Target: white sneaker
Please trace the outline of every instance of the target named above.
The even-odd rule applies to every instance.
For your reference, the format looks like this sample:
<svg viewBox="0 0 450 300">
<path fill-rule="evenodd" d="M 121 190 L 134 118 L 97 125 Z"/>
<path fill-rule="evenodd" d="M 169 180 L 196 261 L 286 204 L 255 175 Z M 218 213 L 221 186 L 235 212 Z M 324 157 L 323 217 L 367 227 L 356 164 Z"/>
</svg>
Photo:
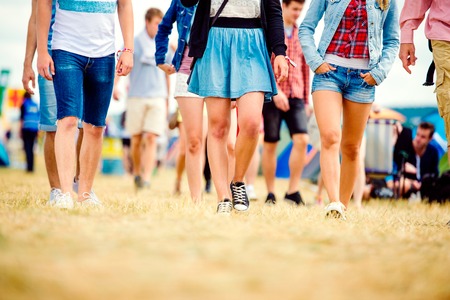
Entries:
<svg viewBox="0 0 450 300">
<path fill-rule="evenodd" d="M 58 208 L 67 209 L 72 209 L 74 205 L 72 197 L 70 192 L 64 193 L 60 192 L 55 198 L 55 202 L 51 205 Z"/>
<path fill-rule="evenodd" d="M 337 219 L 339 219 L 346 220 L 345 211 L 346 209 L 344 205 L 340 202 L 331 202 L 325 207 L 326 217 L 333 217 Z"/>
<path fill-rule="evenodd" d="M 217 212 L 217 214 L 222 215 L 230 215 L 232 210 L 232 202 L 228 199 L 224 199 L 224 201 L 218 203 Z"/>
<path fill-rule="evenodd" d="M 255 192 L 254 186 L 252 185 L 247 185 L 246 188 L 247 195 L 250 201 L 254 201 L 258 200 L 258 198 Z"/>
<path fill-rule="evenodd" d="M 61 195 L 61 190 L 57 188 L 52 188 L 50 192 L 50 194 L 47 204 L 51 206 L 53 206 L 56 200 L 56 198 L 60 193 Z"/>
<path fill-rule="evenodd" d="M 84 207 L 95 207 L 99 208 L 103 207 L 103 206 L 102 202 L 101 202 L 93 191 L 89 192 L 84 192 L 82 196 L 85 199 L 81 201 L 78 201 L 79 204 Z"/>
</svg>

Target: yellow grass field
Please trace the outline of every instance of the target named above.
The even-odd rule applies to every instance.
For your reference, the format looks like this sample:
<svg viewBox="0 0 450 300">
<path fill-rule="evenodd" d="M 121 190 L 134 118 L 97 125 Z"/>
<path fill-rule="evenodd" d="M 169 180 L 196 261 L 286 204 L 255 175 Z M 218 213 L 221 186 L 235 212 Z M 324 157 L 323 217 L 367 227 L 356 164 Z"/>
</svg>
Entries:
<svg viewBox="0 0 450 300">
<path fill-rule="evenodd" d="M 45 206 L 49 189 L 42 162 L 39 160 L 37 174 L 29 175 L 19 170 L 0 169 L 0 299 L 450 299 L 450 229 L 446 224 L 450 219 L 450 205 L 409 204 L 405 201 L 392 202 L 370 201 L 361 212 L 350 207 L 347 222 L 325 219 L 321 208 L 313 205 L 296 209 L 279 203 L 274 207 L 264 207 L 265 188 L 262 177 L 257 179 L 256 190 L 261 199 L 252 203 L 248 213 L 219 216 L 215 214 L 216 202 L 214 195 L 206 195 L 202 204 L 195 205 L 190 202 L 185 178 L 183 184 L 184 195 L 177 197 L 171 196 L 175 172 L 171 169 L 163 169 L 155 176 L 150 190 L 134 194 L 131 178 L 98 175 L 95 184 L 95 191 L 105 205 L 104 211 L 74 209 L 70 211 L 59 210 Z M 313 193 L 310 183 L 302 182 L 304 198 L 308 204 L 313 204 Z M 282 198 L 288 182 L 279 179 L 277 197 Z"/>
</svg>

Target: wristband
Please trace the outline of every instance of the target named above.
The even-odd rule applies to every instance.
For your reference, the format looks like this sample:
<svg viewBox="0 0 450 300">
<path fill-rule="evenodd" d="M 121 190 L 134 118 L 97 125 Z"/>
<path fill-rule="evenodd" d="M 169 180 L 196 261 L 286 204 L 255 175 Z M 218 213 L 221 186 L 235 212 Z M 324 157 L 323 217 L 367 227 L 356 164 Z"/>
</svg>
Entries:
<svg viewBox="0 0 450 300">
<path fill-rule="evenodd" d="M 290 57 L 286 55 L 285 58 L 289 64 L 291 64 L 295 69 L 297 66 L 297 65 Z"/>
<path fill-rule="evenodd" d="M 116 54 L 118 60 L 120 56 L 122 54 L 120 53 L 128 52 L 132 54 L 134 54 L 134 53 L 133 49 L 127 48 L 123 48 L 122 50 L 118 50 Z"/>
</svg>

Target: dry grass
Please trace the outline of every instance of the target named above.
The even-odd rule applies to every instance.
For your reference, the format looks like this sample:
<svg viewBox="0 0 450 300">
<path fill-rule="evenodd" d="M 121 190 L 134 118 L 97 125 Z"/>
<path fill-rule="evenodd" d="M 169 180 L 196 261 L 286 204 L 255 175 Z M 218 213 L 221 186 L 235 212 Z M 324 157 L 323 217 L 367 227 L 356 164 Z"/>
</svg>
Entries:
<svg viewBox="0 0 450 300">
<path fill-rule="evenodd" d="M 410 205 L 405 201 L 393 202 L 371 201 L 361 213 L 350 209 L 347 222 L 325 220 L 321 209 L 313 206 L 296 209 L 279 204 L 275 207 L 265 207 L 262 200 L 251 204 L 251 212 L 227 217 L 215 215 L 215 197 L 207 194 L 204 203 L 196 206 L 190 203 L 186 193 L 180 197 L 171 196 L 174 174 L 172 170 L 162 170 L 154 179 L 151 190 L 134 195 L 130 178 L 98 176 L 95 187 L 96 192 L 106 205 L 105 211 L 88 211 L 82 210 L 62 211 L 45 206 L 49 190 L 41 161 L 36 175 L 24 175 L 23 171 L 0 169 L 0 299 L 268 299 L 450 299 L 449 271 L 450 263 L 450 229 L 444 225 L 450 218 L 450 206 Z M 302 183 L 307 202 L 312 203 L 312 194 L 307 183 Z M 266 193 L 261 177 L 255 185 L 261 197 Z M 287 182 L 280 180 L 277 184 L 280 198 L 283 194 Z M 187 191 L 186 182 L 182 188 Z"/>
</svg>

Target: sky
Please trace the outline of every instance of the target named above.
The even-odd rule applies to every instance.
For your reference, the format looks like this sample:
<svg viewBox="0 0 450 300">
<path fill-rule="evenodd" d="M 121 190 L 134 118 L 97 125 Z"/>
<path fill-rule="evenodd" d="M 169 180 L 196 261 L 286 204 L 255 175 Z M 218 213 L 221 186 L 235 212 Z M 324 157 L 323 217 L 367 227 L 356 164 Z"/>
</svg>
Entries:
<svg viewBox="0 0 450 300">
<path fill-rule="evenodd" d="M 418 59 L 416 66 L 412 67 L 413 74 L 409 75 L 403 68 L 399 59 L 397 58 L 387 78 L 380 86 L 376 88 L 376 98 L 375 102 L 382 106 L 392 107 L 431 106 L 436 106 L 434 87 L 424 87 L 422 85 L 425 80 L 427 70 L 432 58 L 431 52 L 429 52 L 426 39 L 424 35 L 424 21 L 422 25 L 415 33 L 416 55 Z M 9 86 L 13 88 L 22 88 L 21 79 L 22 75 L 28 19 L 31 11 L 31 0 L 0 0 L 0 69 L 10 69 L 11 72 L 9 82 Z M 144 15 L 146 10 L 151 7 L 156 7 L 165 12 L 170 4 L 170 0 L 133 0 L 135 24 L 135 34 L 139 33 L 142 29 L 144 25 Z M 299 20 L 300 23 L 306 13 L 310 0 L 306 0 L 305 7 Z M 120 29 L 117 25 L 118 47 L 120 47 Z M 316 35 L 318 40 L 323 27 L 319 26 Z M 402 8 L 404 0 L 399 0 L 398 5 Z M 176 38 L 172 37 L 171 40 L 176 42 Z"/>
</svg>

